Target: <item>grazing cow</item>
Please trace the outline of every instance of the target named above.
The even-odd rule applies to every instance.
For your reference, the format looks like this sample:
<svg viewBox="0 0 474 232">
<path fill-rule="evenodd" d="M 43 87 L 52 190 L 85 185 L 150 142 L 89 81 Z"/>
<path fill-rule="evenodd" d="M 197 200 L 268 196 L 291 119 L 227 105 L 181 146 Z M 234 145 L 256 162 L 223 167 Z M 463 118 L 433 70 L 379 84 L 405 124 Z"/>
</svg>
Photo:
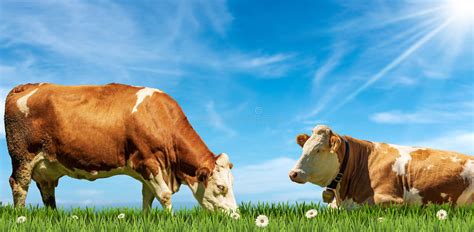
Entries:
<svg viewBox="0 0 474 232">
<path fill-rule="evenodd" d="M 356 139 L 348 136 L 341 136 L 335 133 L 327 126 L 316 126 L 313 131 L 311 136 L 304 134 L 297 136 L 297 142 L 303 149 L 301 157 L 289 174 L 290 179 L 297 183 L 304 183 L 309 182 L 327 188 L 323 193 L 324 201 L 340 207 L 350 208 L 358 204 L 407 204 L 450 203 L 456 205 L 468 205 L 474 203 L 474 157 L 468 156 L 454 152 L 437 150 L 426 148 L 408 147 L 368 141 Z"/>
<path fill-rule="evenodd" d="M 7 97 L 5 111 L 5 125 L 8 148 L 12 161 L 13 170 L 9 181 L 12 189 L 15 206 L 24 206 L 30 180 L 35 180 L 45 206 L 56 207 L 54 191 L 59 179 L 65 175 L 80 179 L 94 180 L 115 175 L 128 175 L 142 182 L 143 208 L 147 212 L 156 196 L 164 209 L 171 209 L 171 195 L 179 190 L 181 184 L 188 185 L 201 206 L 212 211 L 216 210 L 235 211 L 237 207 L 233 192 L 233 177 L 230 170 L 232 166 L 226 154 L 214 155 L 191 126 L 179 105 L 168 95 L 157 89 L 116 84 L 110 84 L 103 86 L 63 86 L 52 84 L 26 84 L 14 88 Z"/>
</svg>

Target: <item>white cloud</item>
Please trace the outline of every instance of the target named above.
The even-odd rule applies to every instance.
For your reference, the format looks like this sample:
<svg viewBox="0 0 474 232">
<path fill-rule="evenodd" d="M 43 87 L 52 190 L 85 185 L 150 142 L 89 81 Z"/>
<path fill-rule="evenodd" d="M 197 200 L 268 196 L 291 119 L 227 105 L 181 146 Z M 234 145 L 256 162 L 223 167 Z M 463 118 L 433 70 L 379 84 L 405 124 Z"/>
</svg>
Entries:
<svg viewBox="0 0 474 232">
<path fill-rule="evenodd" d="M 411 112 L 406 112 L 394 110 L 393 111 L 381 112 L 376 113 L 370 116 L 371 120 L 378 123 L 397 124 L 404 124 L 406 123 L 411 124 L 416 123 L 420 124 L 427 123 L 449 123 L 459 119 L 472 118 L 474 114 L 473 108 L 467 103 L 453 103 L 455 107 L 451 107 L 443 109 L 432 109 L 428 108 L 417 111 Z"/>
<path fill-rule="evenodd" d="M 338 92 L 340 92 L 341 85 L 332 85 L 331 87 L 322 92 L 322 96 L 319 97 L 318 100 L 317 104 L 314 105 L 317 106 L 311 109 L 308 109 L 309 112 L 304 112 L 303 116 L 299 116 L 299 119 L 305 119 L 313 117 L 320 114 L 331 101 L 332 99 L 336 98 Z"/>
<path fill-rule="evenodd" d="M 274 159 L 263 161 L 259 163 L 235 168 L 233 172 L 235 178 L 234 191 L 237 197 L 241 199 L 250 200 L 292 201 L 299 200 L 313 200 L 320 199 L 320 193 L 321 189 L 315 185 L 309 184 L 302 185 L 294 183 L 289 179 L 288 174 L 291 168 L 293 167 L 297 160 L 285 157 L 279 157 Z"/>
<path fill-rule="evenodd" d="M 391 79 L 393 79 L 393 81 L 391 83 L 390 87 L 397 86 L 412 86 L 417 84 L 417 80 L 416 79 L 405 76 L 399 76 Z"/>
<path fill-rule="evenodd" d="M 450 77 L 445 73 L 440 71 L 434 70 L 430 70 L 426 69 L 422 71 L 425 77 L 433 79 L 445 79 Z"/>
<path fill-rule="evenodd" d="M 55 1 L 42 1 L 41 3 L 31 4 L 29 8 L 7 3 L 3 5 L 7 10 L 2 11 L 2 27 L 0 27 L 0 33 L 8 46 L 23 44 L 38 46 L 52 52 L 100 63 L 106 60 L 111 63 L 139 57 L 154 57 L 155 55 L 137 46 L 141 41 L 137 36 L 138 32 L 135 27 L 134 23 L 120 7 L 111 3 L 95 5 L 80 1 L 59 2 Z M 100 17 L 106 15 L 108 17 Z"/>
<path fill-rule="evenodd" d="M 340 62 L 343 56 L 343 51 L 339 49 L 332 53 L 330 57 L 317 69 L 314 75 L 313 82 L 313 86 L 318 85 L 326 75 L 330 73 Z"/>
<path fill-rule="evenodd" d="M 5 136 L 5 129 L 3 120 L 4 118 L 4 99 L 1 99 L 0 104 L 1 104 L 0 107 L 0 117 L 2 120 L 0 123 L 0 135 L 2 138 L 0 139 L 3 139 L 3 136 Z"/>
<path fill-rule="evenodd" d="M 383 112 L 377 113 L 371 116 L 370 119 L 378 123 L 400 124 L 405 123 L 433 123 L 437 121 L 439 119 L 432 118 L 431 115 L 424 113 L 417 112 L 413 113 L 405 113 L 398 111 L 392 111 L 388 112 Z"/>
<path fill-rule="evenodd" d="M 461 152 L 470 155 L 474 155 L 474 132 L 470 131 L 464 131 L 460 132 L 449 132 L 442 136 L 422 141 L 415 142 L 413 145 L 432 148 Z"/>
<path fill-rule="evenodd" d="M 217 112 L 214 105 L 214 102 L 210 101 L 206 106 L 206 110 L 208 114 L 209 120 L 210 125 L 229 136 L 234 136 L 237 134 L 236 131 L 229 127 L 224 121 L 220 113 Z"/>
<path fill-rule="evenodd" d="M 283 54 L 275 54 L 277 55 L 265 56 L 261 56 L 252 58 L 248 61 L 246 61 L 242 62 L 242 66 L 252 68 L 264 66 L 282 62 L 283 61 L 284 61 L 291 57 L 291 55 Z"/>
<path fill-rule="evenodd" d="M 2 88 L 0 87 L 0 124 L 0 135 L 2 139 L 4 138 L 5 134 L 4 121 L 4 117 L 5 105 L 6 95 L 8 94 L 9 90 L 6 88 Z"/>
<path fill-rule="evenodd" d="M 232 54 L 223 60 L 221 66 L 238 72 L 255 73 L 263 76 L 261 77 L 278 77 L 282 76 L 288 72 L 291 68 L 295 68 L 291 65 L 301 65 L 294 62 L 294 54 L 281 53 L 273 54 L 240 54 L 236 53 Z"/>
<path fill-rule="evenodd" d="M 156 2 L 146 9 L 147 14 L 138 16 L 126 7 L 109 1 L 98 2 L 70 1 L 41 1 L 41 3 L 32 3 L 26 7 L 20 3 L 10 3 L 2 2 L 3 11 L 0 17 L 0 37 L 3 48 L 28 50 L 20 45 L 27 45 L 44 52 L 40 60 L 71 69 L 81 65 L 86 65 L 91 68 L 100 68 L 108 70 L 114 70 L 118 73 L 140 70 L 161 76 L 181 76 L 188 69 L 198 67 L 214 71 L 249 72 L 257 77 L 280 76 L 286 73 L 292 67 L 288 63 L 292 55 L 279 53 L 271 54 L 265 53 L 257 55 L 253 52 L 243 51 L 235 49 L 215 49 L 203 36 L 204 32 L 216 33 L 223 38 L 233 19 L 228 9 L 226 1 L 216 0 L 214 1 L 168 1 Z M 153 29 L 148 25 L 154 25 Z"/>
<path fill-rule="evenodd" d="M 270 192 L 276 189 L 285 189 L 289 187 L 293 184 L 288 177 L 288 172 L 296 162 L 296 160 L 284 157 L 280 157 L 272 160 L 263 161 L 262 163 L 258 164 L 245 166 L 237 168 L 233 172 L 236 180 L 235 187 L 236 194 L 249 194 Z"/>
<path fill-rule="evenodd" d="M 415 52 L 421 48 L 434 37 L 443 30 L 449 25 L 449 21 L 447 21 L 438 26 L 425 35 L 415 42 L 411 44 L 408 48 L 404 50 L 396 57 L 390 62 L 377 72 L 368 78 L 367 81 L 346 97 L 333 107 L 333 109 L 329 112 L 334 112 L 344 105 L 351 101 L 361 93 L 385 76 L 390 72 L 391 72 L 401 65 L 401 64 L 412 56 Z"/>
</svg>

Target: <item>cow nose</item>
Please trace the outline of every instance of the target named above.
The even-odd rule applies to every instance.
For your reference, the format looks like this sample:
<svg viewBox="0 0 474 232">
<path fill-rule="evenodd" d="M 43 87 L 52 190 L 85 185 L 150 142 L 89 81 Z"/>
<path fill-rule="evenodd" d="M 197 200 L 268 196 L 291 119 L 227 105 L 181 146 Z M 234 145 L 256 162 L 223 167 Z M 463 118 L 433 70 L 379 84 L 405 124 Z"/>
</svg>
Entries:
<svg viewBox="0 0 474 232">
<path fill-rule="evenodd" d="M 298 174 L 297 172 L 293 171 L 292 170 L 289 174 L 290 179 L 292 179 L 292 180 L 296 178 Z"/>
</svg>

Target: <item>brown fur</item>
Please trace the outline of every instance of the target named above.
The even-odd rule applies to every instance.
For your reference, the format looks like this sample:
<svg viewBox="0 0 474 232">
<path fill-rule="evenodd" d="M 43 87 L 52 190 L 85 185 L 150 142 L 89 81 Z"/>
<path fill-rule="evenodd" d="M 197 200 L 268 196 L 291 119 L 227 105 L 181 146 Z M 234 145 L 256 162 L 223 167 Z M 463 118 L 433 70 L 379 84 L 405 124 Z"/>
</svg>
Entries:
<svg viewBox="0 0 474 232">
<path fill-rule="evenodd" d="M 413 188 L 419 189 L 419 194 L 422 198 L 422 204 L 434 203 L 438 204 L 445 203 L 455 203 L 459 197 L 468 186 L 469 182 L 461 178 L 460 175 L 466 162 L 473 157 L 453 152 L 430 149 L 420 149 L 410 153 L 411 158 L 406 168 L 406 175 L 400 177 L 392 170 L 392 166 L 400 155 L 398 150 L 385 143 L 379 143 L 377 147 L 374 142 L 356 139 L 345 135 L 350 147 L 348 163 L 343 177 L 338 187 L 339 203 L 350 199 L 356 203 L 381 204 L 403 203 L 404 192 Z M 347 148 L 343 142 L 337 151 L 339 161 L 341 164 Z M 302 147 L 306 141 L 310 136 L 307 135 L 297 135 L 297 143 Z M 445 157 L 456 157 L 460 161 L 456 163 Z M 330 142 L 330 147 L 338 140 L 332 136 Z M 442 198 L 441 193 L 446 194 L 446 196 Z"/>
<path fill-rule="evenodd" d="M 169 95 L 162 93 L 156 93 L 144 100 L 133 115 L 132 111 L 137 99 L 136 93 L 142 88 L 118 84 L 111 84 L 103 86 L 63 86 L 51 84 L 26 84 L 14 88 L 7 97 L 5 111 L 5 125 L 8 147 L 12 162 L 13 170 L 10 180 L 14 195 L 22 194 L 27 191 L 33 167 L 27 164 L 34 160 L 37 153 L 43 151 L 51 161 L 57 161 L 69 169 L 78 169 L 90 172 L 105 171 L 126 166 L 128 162 L 145 179 L 157 174 L 159 169 L 169 169 L 174 175 L 178 184 L 182 181 L 193 182 L 197 181 L 196 174 L 201 174 L 200 179 L 206 179 L 202 175 L 210 175 L 197 170 L 213 170 L 216 158 L 192 127 L 178 104 Z M 37 178 L 38 186 L 43 194 L 42 190 L 54 185 L 52 194 L 44 194 L 44 203 L 54 207 L 54 188 L 60 176 L 49 177 Z M 17 100 L 35 89 L 39 89 L 28 100 L 29 115 L 27 117 L 17 107 Z M 24 205 L 24 199 L 15 200 L 15 205 Z M 163 177 L 170 183 L 169 177 Z M 174 185 L 169 189 L 176 189 Z"/>
</svg>

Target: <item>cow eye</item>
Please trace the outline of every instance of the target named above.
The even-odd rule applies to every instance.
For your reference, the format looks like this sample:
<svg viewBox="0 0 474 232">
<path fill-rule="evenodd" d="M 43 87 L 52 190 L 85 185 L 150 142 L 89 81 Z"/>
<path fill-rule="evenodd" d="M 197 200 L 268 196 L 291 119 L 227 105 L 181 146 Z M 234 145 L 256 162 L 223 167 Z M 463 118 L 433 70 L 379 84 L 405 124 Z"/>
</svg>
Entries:
<svg viewBox="0 0 474 232">
<path fill-rule="evenodd" d="M 217 188 L 222 192 L 226 192 L 227 188 L 225 186 L 221 185 L 217 185 Z"/>
</svg>

